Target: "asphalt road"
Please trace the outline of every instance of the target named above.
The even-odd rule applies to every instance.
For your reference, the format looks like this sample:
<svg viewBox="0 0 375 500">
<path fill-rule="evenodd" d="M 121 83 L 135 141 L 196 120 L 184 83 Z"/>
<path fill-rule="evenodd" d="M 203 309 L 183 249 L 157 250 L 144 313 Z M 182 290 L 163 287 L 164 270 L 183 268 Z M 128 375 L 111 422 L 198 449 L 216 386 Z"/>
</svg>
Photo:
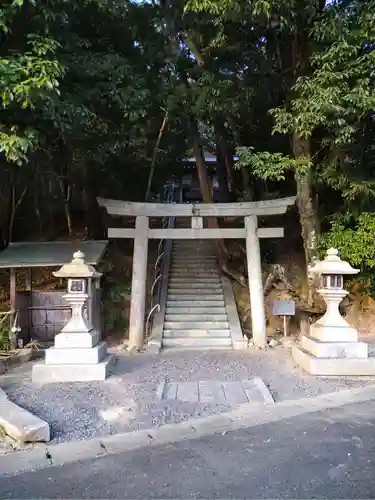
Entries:
<svg viewBox="0 0 375 500">
<path fill-rule="evenodd" d="M 16 476 L 0 478 L 0 498 L 25 499 L 89 498 L 142 499 L 169 498 L 173 499 L 202 498 L 211 499 L 248 498 L 327 498 L 332 499 L 359 498 L 364 499 L 375 498 L 375 400 L 365 403 L 314 413 L 227 433 L 158 447 L 154 446 L 116 455 L 21 474 Z"/>
</svg>

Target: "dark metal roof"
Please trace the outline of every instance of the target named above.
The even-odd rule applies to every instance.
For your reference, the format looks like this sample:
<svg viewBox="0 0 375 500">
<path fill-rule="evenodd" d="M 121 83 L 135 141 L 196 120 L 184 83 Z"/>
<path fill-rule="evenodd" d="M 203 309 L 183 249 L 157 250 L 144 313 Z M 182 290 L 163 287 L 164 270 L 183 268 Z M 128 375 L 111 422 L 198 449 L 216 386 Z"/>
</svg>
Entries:
<svg viewBox="0 0 375 500">
<path fill-rule="evenodd" d="M 50 267 L 61 266 L 68 263 L 72 260 L 73 253 L 79 250 L 85 254 L 85 259 L 88 264 L 95 265 L 101 260 L 109 242 L 107 241 L 96 241 L 91 240 L 87 241 L 64 241 L 42 242 L 30 242 L 10 243 L 8 247 L 0 253 L 0 268 L 20 268 L 43 267 Z"/>
</svg>

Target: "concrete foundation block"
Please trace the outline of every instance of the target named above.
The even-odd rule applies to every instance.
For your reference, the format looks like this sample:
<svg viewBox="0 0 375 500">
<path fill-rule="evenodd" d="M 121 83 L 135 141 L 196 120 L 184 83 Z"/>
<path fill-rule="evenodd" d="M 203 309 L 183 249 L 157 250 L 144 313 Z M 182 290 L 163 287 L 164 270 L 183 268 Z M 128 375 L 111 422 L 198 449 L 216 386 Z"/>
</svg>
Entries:
<svg viewBox="0 0 375 500">
<path fill-rule="evenodd" d="M 292 356 L 296 363 L 301 366 L 304 370 L 313 375 L 328 376 L 375 376 L 375 358 L 320 358 L 316 357 L 300 347 L 294 346 L 292 349 Z"/>
<path fill-rule="evenodd" d="M 100 340 L 99 333 L 94 330 L 87 333 L 61 333 L 56 335 L 54 341 L 54 348 L 91 348 L 98 344 Z"/>
<path fill-rule="evenodd" d="M 0 426 L 4 429 L 5 433 L 13 439 L 20 442 L 46 442 L 50 441 L 50 428 L 48 423 L 12 402 L 7 397 L 3 391 L 0 393 Z"/>
<path fill-rule="evenodd" d="M 107 355 L 107 347 L 105 342 L 101 342 L 92 348 L 60 348 L 52 347 L 46 350 L 45 355 L 45 364 L 49 365 L 50 364 L 97 364 Z"/>
<path fill-rule="evenodd" d="M 162 343 L 163 342 L 159 341 L 150 340 L 147 345 L 146 350 L 147 353 L 150 354 L 157 354 L 160 352 Z"/>
<path fill-rule="evenodd" d="M 236 350 L 240 350 L 249 348 L 248 347 L 248 341 L 244 339 L 242 340 L 236 340 L 232 339 L 233 341 L 233 348 Z"/>
<path fill-rule="evenodd" d="M 368 345 L 363 342 L 323 342 L 307 336 L 302 336 L 299 347 L 316 357 L 323 358 L 368 358 Z"/>
<path fill-rule="evenodd" d="M 34 364 L 32 374 L 32 381 L 38 383 L 80 382 L 93 381 L 101 381 L 106 379 L 109 375 L 115 361 L 114 357 L 108 354 L 101 362 L 94 364 L 47 364 L 44 362 Z"/>
</svg>

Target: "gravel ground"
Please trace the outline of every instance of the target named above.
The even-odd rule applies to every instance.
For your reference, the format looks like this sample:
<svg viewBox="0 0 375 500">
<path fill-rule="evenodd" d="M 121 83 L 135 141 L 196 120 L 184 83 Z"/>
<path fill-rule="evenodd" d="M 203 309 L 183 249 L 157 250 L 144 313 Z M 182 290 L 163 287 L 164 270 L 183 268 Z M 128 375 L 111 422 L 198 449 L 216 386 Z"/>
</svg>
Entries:
<svg viewBox="0 0 375 500">
<path fill-rule="evenodd" d="M 164 352 L 158 355 L 117 353 L 118 361 L 113 375 L 104 382 L 35 385 L 31 384 L 31 363 L 26 364 L 0 377 L 0 383 L 10 399 L 50 423 L 53 435 L 53 441 L 57 442 L 101 436 L 178 422 L 194 417 L 226 411 L 231 408 L 226 405 L 209 405 L 182 403 L 174 401 L 155 401 L 155 392 L 158 384 L 164 376 L 167 381 L 191 381 L 212 379 L 225 380 L 236 380 L 249 379 L 255 376 L 261 377 L 270 390 L 276 402 L 284 400 L 316 395 L 374 383 L 374 379 L 368 378 L 349 379 L 319 378 L 305 374 L 295 365 L 287 348 L 280 347 L 264 351 L 250 349 L 245 351 L 186 351 Z"/>
</svg>

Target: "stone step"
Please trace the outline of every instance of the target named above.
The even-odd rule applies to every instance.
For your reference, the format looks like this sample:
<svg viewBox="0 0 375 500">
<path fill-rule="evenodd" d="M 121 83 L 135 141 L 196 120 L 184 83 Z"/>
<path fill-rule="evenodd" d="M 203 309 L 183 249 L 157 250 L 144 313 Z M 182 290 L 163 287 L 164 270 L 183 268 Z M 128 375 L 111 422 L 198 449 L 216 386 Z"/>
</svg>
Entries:
<svg viewBox="0 0 375 500">
<path fill-rule="evenodd" d="M 217 262 L 215 261 L 209 260 L 205 261 L 201 260 L 198 258 L 195 259 L 190 261 L 183 260 L 175 261 L 171 261 L 171 267 L 181 267 L 181 266 L 189 268 L 198 266 L 199 267 L 218 268 Z"/>
<path fill-rule="evenodd" d="M 198 284 L 199 286 L 202 284 L 220 284 L 222 287 L 222 283 L 220 278 L 198 278 L 194 279 L 186 278 L 176 278 L 172 276 L 169 281 L 170 285 L 189 285 L 194 284 L 192 285 Z"/>
<path fill-rule="evenodd" d="M 216 256 L 213 252 L 209 252 L 197 251 L 193 249 L 188 249 L 190 250 L 182 251 L 173 251 L 172 254 L 172 260 L 193 260 L 194 256 L 202 260 L 216 261 Z"/>
<path fill-rule="evenodd" d="M 184 264 L 178 265 L 171 265 L 170 268 L 171 271 L 179 272 L 200 273 L 200 272 L 213 273 L 219 274 L 219 270 L 218 266 L 214 265 L 204 265 L 196 263 L 194 264 L 188 265 Z"/>
<path fill-rule="evenodd" d="M 172 307 L 169 305 L 167 305 L 166 310 L 166 314 L 168 315 L 172 314 L 176 315 L 177 314 L 181 315 L 198 314 L 207 314 L 211 315 L 220 314 L 226 314 L 226 308 L 222 305 L 215 307 L 211 306 L 205 307 L 201 307 L 203 303 L 199 303 L 199 305 L 195 307 L 187 304 L 186 307 Z"/>
<path fill-rule="evenodd" d="M 182 253 L 186 254 L 190 251 L 192 251 L 195 253 L 208 254 L 212 256 L 216 256 L 215 250 L 213 247 L 201 246 L 197 246 L 195 243 L 195 246 L 191 246 L 187 247 L 186 246 L 182 247 L 173 247 L 172 250 L 172 254 L 178 254 Z"/>
<path fill-rule="evenodd" d="M 200 271 L 191 272 L 185 271 L 178 270 L 180 271 L 173 271 L 172 269 L 171 275 L 170 273 L 171 278 L 189 278 L 193 279 L 198 278 L 204 279 L 202 278 L 214 278 L 218 279 L 220 278 L 220 274 L 216 271 L 209 272 L 207 271 L 198 272 Z"/>
<path fill-rule="evenodd" d="M 229 327 L 228 321 L 188 321 L 182 320 L 184 321 L 164 321 L 164 328 L 168 330 L 176 330 L 201 329 L 206 330 L 215 329 L 213 330 L 220 329 L 228 329 Z"/>
<path fill-rule="evenodd" d="M 200 259 L 203 260 L 212 261 L 216 261 L 217 259 L 215 254 L 211 252 L 207 252 L 197 251 L 193 249 L 188 249 L 190 250 L 182 251 L 176 251 L 172 252 L 172 260 L 186 260 L 190 261 L 194 259 L 195 257 Z"/>
<path fill-rule="evenodd" d="M 182 350 L 186 352 L 187 350 L 190 351 L 207 352 L 207 350 L 212 351 L 214 350 L 227 351 L 227 352 L 232 350 L 233 344 L 228 345 L 230 346 L 224 345 L 217 345 L 203 346 L 199 345 L 195 346 L 167 346 L 163 345 L 163 349 L 167 351 L 169 354 L 174 353 L 180 353 Z"/>
<path fill-rule="evenodd" d="M 203 330 L 201 329 L 177 330 L 172 330 L 164 329 L 163 332 L 163 338 L 202 338 L 211 337 L 222 338 L 230 337 L 230 329 Z"/>
<path fill-rule="evenodd" d="M 185 248 L 189 247 L 198 248 L 196 247 L 205 248 L 211 248 L 212 250 L 213 246 L 210 242 L 203 240 L 179 240 L 181 241 L 176 240 L 173 245 L 173 248 Z"/>
<path fill-rule="evenodd" d="M 179 249 L 174 248 L 172 251 L 172 256 L 178 256 L 183 255 L 189 258 L 192 254 L 202 256 L 216 257 L 216 255 L 212 248 L 198 248 L 192 247 L 190 248 L 177 248 Z"/>
<path fill-rule="evenodd" d="M 204 261 L 210 262 L 217 263 L 217 261 L 216 256 L 215 256 L 211 254 L 203 254 L 200 252 L 194 252 L 193 250 L 186 253 L 172 254 L 171 261 L 175 261 L 179 262 L 186 261 L 191 262 L 197 259 Z"/>
<path fill-rule="evenodd" d="M 199 274 L 212 275 L 218 277 L 220 276 L 219 271 L 217 267 L 197 266 L 188 267 L 184 266 L 181 266 L 177 267 L 171 267 L 169 271 L 173 274 L 179 273 L 184 274 L 191 274 L 195 275 Z"/>
<path fill-rule="evenodd" d="M 224 308 L 225 304 L 222 296 L 220 300 L 212 300 L 208 299 L 204 300 L 199 300 L 199 301 L 192 299 L 184 300 L 180 300 L 181 297 L 179 297 L 175 300 L 170 300 L 170 297 L 169 297 L 166 304 L 167 309 L 173 309 L 180 308 L 193 307 L 198 306 L 196 307 L 213 308 Z"/>
<path fill-rule="evenodd" d="M 191 301 L 202 302 L 207 305 L 207 301 L 219 301 L 223 304 L 224 297 L 222 293 L 217 295 L 212 294 L 208 296 L 205 294 L 191 294 L 186 291 L 186 295 L 180 294 L 167 294 L 167 303 L 174 301 L 187 301 L 191 303 Z"/>
<path fill-rule="evenodd" d="M 222 287 L 214 287 L 211 285 L 207 287 L 201 287 L 197 288 L 189 287 L 183 286 L 185 287 L 169 287 L 168 290 L 168 294 L 176 295 L 179 294 L 186 294 L 187 292 L 190 294 L 205 294 L 210 295 L 214 294 L 214 295 L 218 294 L 222 292 Z"/>
<path fill-rule="evenodd" d="M 170 279 L 174 278 L 179 277 L 183 279 L 196 278 L 205 279 L 203 278 L 220 279 L 220 275 L 218 270 L 209 270 L 205 269 L 199 270 L 191 270 L 181 269 L 177 270 L 175 269 L 170 269 Z"/>
<path fill-rule="evenodd" d="M 163 338 L 162 343 L 163 347 L 182 347 L 187 348 L 206 347 L 204 348 L 227 347 L 232 346 L 232 340 L 230 337 L 226 338 L 217 337 L 205 338 L 188 338 Z"/>
<path fill-rule="evenodd" d="M 200 276 L 193 276 L 191 279 L 191 283 L 185 284 L 182 285 L 186 287 L 187 290 L 189 287 L 192 288 L 198 287 L 202 288 L 206 288 L 205 286 L 201 286 L 201 283 L 199 283 L 195 280 L 200 278 L 198 277 Z M 219 285 L 217 282 L 213 288 L 215 288 L 219 289 L 219 287 L 216 285 Z M 181 288 L 181 284 L 180 282 L 176 288 Z M 178 279 L 186 279 L 185 277 L 183 278 L 178 277 Z M 220 283 L 221 287 L 220 285 L 220 290 L 222 290 L 222 286 Z M 208 283 L 208 285 L 212 285 L 212 283 Z M 168 284 L 171 285 L 171 283 Z"/>
<path fill-rule="evenodd" d="M 226 322 L 228 319 L 226 313 L 222 314 L 214 313 L 214 314 L 192 313 L 183 315 L 179 314 L 172 313 L 167 313 L 165 316 L 165 322 L 180 322 L 182 318 L 184 322 Z"/>
<path fill-rule="evenodd" d="M 214 270 L 212 269 L 218 270 L 218 266 L 216 262 L 203 262 L 197 259 L 195 261 L 189 262 L 172 262 L 170 266 L 170 268 L 181 269 L 181 268 L 185 269 L 185 268 L 190 270 L 193 269 L 205 269 Z"/>
<path fill-rule="evenodd" d="M 188 261 L 184 259 L 174 260 L 171 261 L 171 267 L 182 267 L 180 266 L 188 267 L 203 266 L 213 268 L 217 268 L 218 266 L 216 261 L 212 260 L 205 260 L 199 259 L 199 257 L 196 258 Z"/>
</svg>

